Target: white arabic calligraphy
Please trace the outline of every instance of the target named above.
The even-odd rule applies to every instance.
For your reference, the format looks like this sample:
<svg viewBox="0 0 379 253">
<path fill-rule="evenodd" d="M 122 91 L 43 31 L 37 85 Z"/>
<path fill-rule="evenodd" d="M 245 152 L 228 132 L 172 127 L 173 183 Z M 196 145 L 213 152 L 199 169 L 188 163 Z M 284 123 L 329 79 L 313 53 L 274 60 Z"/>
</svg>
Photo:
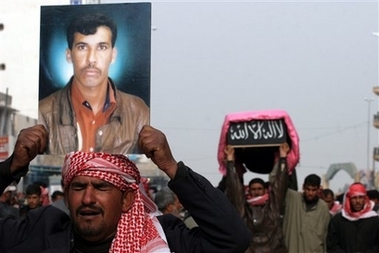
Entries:
<svg viewBox="0 0 379 253">
<path fill-rule="evenodd" d="M 243 122 L 242 124 L 232 125 L 230 127 L 230 136 L 231 140 L 238 140 L 245 139 L 243 140 L 249 139 L 251 133 L 253 139 L 257 140 L 262 139 L 267 139 L 282 138 L 285 134 L 283 125 L 282 121 L 267 120 L 269 121 L 257 121 Z"/>
</svg>

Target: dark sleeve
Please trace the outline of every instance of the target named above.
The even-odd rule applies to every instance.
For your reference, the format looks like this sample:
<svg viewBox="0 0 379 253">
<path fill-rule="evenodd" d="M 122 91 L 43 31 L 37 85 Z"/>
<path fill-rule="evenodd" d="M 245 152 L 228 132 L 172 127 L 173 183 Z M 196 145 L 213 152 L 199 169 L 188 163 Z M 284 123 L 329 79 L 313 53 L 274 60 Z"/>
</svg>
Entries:
<svg viewBox="0 0 379 253">
<path fill-rule="evenodd" d="M 327 239 L 326 238 L 327 244 L 327 252 L 330 253 L 344 253 L 345 251 L 340 247 L 341 243 L 340 238 L 340 227 L 339 223 L 340 217 L 341 214 L 336 214 L 330 221 L 328 226 Z"/>
<path fill-rule="evenodd" d="M 169 182 L 168 186 L 175 192 L 185 209 L 189 211 L 196 222 L 200 226 L 190 230 L 186 228 L 183 222 L 171 216 L 160 217 L 160 221 L 167 237 L 171 251 L 176 252 L 186 252 L 190 253 L 201 252 L 207 253 L 212 252 L 223 253 L 244 252 L 250 242 L 251 235 L 243 221 L 239 216 L 235 209 L 221 191 L 213 187 L 207 179 L 191 170 L 180 161 L 178 164 L 178 171 L 174 179 Z"/>
<path fill-rule="evenodd" d="M 297 176 L 296 169 L 293 169 L 291 175 L 289 175 L 289 179 L 288 188 L 292 189 L 293 190 L 298 191 L 298 185 Z"/>
<path fill-rule="evenodd" d="M 67 241 L 69 240 L 69 236 L 63 236 L 59 233 L 63 233 L 70 234 L 70 217 L 57 208 L 50 206 L 43 206 L 30 211 L 25 219 L 16 220 L 9 218 L 0 219 L 0 252 L 54 252 L 52 251 L 44 251 L 53 244 L 55 249 L 61 245 L 66 247 L 70 245 Z M 55 252 L 69 252 L 69 249 L 60 251 L 53 251 Z M 55 239 L 52 235 L 56 235 Z"/>
<path fill-rule="evenodd" d="M 279 160 L 275 165 L 275 175 L 270 183 L 270 205 L 271 209 L 277 212 L 283 213 L 285 198 L 288 187 L 289 181 L 287 161 L 286 158 L 279 158 Z"/>
<path fill-rule="evenodd" d="M 246 199 L 244 189 L 244 187 L 241 182 L 237 172 L 236 172 L 234 164 L 232 161 L 228 161 L 226 165 L 227 170 L 226 179 L 226 186 L 225 193 L 228 199 L 237 210 L 240 215 L 240 217 L 245 217 L 245 207 Z"/>
<path fill-rule="evenodd" d="M 13 153 L 11 156 L 4 161 L 0 162 L 0 193 L 3 193 L 4 189 L 10 184 L 15 181 L 18 182 L 20 181 L 21 177 L 25 175 L 27 171 L 27 168 L 26 168 L 21 171 L 25 171 L 24 173 L 20 173 L 16 175 L 11 175 L 10 171 L 10 167 L 13 157 Z"/>
<path fill-rule="evenodd" d="M 226 188 L 226 176 L 222 176 L 222 178 L 217 187 L 215 187 L 223 192 L 225 192 Z"/>
</svg>

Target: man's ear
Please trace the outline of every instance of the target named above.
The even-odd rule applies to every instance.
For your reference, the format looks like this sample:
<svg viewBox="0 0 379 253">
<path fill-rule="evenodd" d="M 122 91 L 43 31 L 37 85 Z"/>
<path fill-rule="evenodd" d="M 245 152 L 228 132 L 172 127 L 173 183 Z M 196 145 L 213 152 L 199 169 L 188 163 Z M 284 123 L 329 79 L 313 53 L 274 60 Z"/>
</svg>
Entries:
<svg viewBox="0 0 379 253">
<path fill-rule="evenodd" d="M 72 63 L 71 52 L 71 50 L 67 48 L 66 51 L 66 59 L 68 63 Z"/>
<path fill-rule="evenodd" d="M 173 205 L 174 204 L 168 204 L 166 207 L 166 211 L 169 213 L 171 213 L 173 208 L 172 209 Z"/>
<path fill-rule="evenodd" d="M 135 200 L 135 192 L 132 190 L 130 189 L 123 193 L 122 206 L 122 212 L 127 212 L 132 206 Z"/>
<path fill-rule="evenodd" d="M 68 206 L 68 190 L 67 188 L 64 192 L 64 202 L 67 208 Z"/>
<path fill-rule="evenodd" d="M 111 63 L 114 63 L 116 61 L 117 53 L 117 48 L 115 47 L 113 47 L 112 52 L 112 58 Z"/>
</svg>

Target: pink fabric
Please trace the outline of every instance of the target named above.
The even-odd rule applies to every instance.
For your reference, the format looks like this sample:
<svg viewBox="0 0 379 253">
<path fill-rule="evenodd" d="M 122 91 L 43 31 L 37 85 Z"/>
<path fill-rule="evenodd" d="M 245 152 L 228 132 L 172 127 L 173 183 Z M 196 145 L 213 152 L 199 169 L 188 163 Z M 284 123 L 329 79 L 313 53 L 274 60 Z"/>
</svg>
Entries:
<svg viewBox="0 0 379 253">
<path fill-rule="evenodd" d="M 336 202 L 333 202 L 333 206 L 332 207 L 329 211 L 332 216 L 333 216 L 341 211 L 342 207 L 342 206 L 338 201 L 334 201 Z"/>
<path fill-rule="evenodd" d="M 265 193 L 267 194 L 264 194 L 264 195 L 252 198 L 251 197 L 246 200 L 250 205 L 254 206 L 258 206 L 263 205 L 267 202 L 269 198 L 269 194 Z"/>
<path fill-rule="evenodd" d="M 287 156 L 287 161 L 290 174 L 299 161 L 300 156 L 299 149 L 299 138 L 295 128 L 289 115 L 285 111 L 281 110 L 268 110 L 266 111 L 252 111 L 236 113 L 228 114 L 225 117 L 221 132 L 218 149 L 218 154 L 219 170 L 221 174 L 226 175 L 226 166 L 224 160 L 224 150 L 227 144 L 227 136 L 229 127 L 231 123 L 240 122 L 246 122 L 254 120 L 270 120 L 283 119 L 286 125 L 287 129 L 288 136 L 292 142 L 292 146 L 290 151 Z"/>
<path fill-rule="evenodd" d="M 41 192 L 42 204 L 43 206 L 47 206 L 50 205 L 49 192 L 48 188 L 43 188 L 45 187 L 40 186 Z"/>
</svg>

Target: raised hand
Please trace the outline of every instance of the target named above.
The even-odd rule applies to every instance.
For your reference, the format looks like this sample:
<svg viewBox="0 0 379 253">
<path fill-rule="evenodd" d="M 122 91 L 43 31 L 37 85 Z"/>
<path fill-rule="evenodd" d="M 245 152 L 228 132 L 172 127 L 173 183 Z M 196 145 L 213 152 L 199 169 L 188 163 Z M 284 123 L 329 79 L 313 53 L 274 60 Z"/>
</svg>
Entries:
<svg viewBox="0 0 379 253">
<path fill-rule="evenodd" d="M 224 152 L 226 156 L 227 161 L 234 161 L 234 147 L 230 145 L 227 145 L 224 150 Z"/>
<path fill-rule="evenodd" d="M 290 147 L 289 147 L 288 143 L 282 143 L 279 148 L 280 157 L 284 158 L 287 157 L 288 152 L 290 151 Z"/>
<path fill-rule="evenodd" d="M 150 126 L 146 125 L 142 128 L 139 134 L 139 144 L 140 148 L 144 154 L 154 162 L 158 167 L 160 169 L 166 173 L 170 178 L 174 178 L 177 170 L 177 163 L 173 157 L 167 140 L 165 135 L 160 131 Z"/>
<path fill-rule="evenodd" d="M 47 146 L 48 138 L 48 133 L 46 129 L 43 125 L 36 125 L 31 127 L 21 130 L 18 136 L 14 149 L 13 157 L 10 168 L 12 174 L 17 174 L 15 173 L 22 172 L 20 170 L 25 168 L 38 154 L 43 154 Z"/>
</svg>

